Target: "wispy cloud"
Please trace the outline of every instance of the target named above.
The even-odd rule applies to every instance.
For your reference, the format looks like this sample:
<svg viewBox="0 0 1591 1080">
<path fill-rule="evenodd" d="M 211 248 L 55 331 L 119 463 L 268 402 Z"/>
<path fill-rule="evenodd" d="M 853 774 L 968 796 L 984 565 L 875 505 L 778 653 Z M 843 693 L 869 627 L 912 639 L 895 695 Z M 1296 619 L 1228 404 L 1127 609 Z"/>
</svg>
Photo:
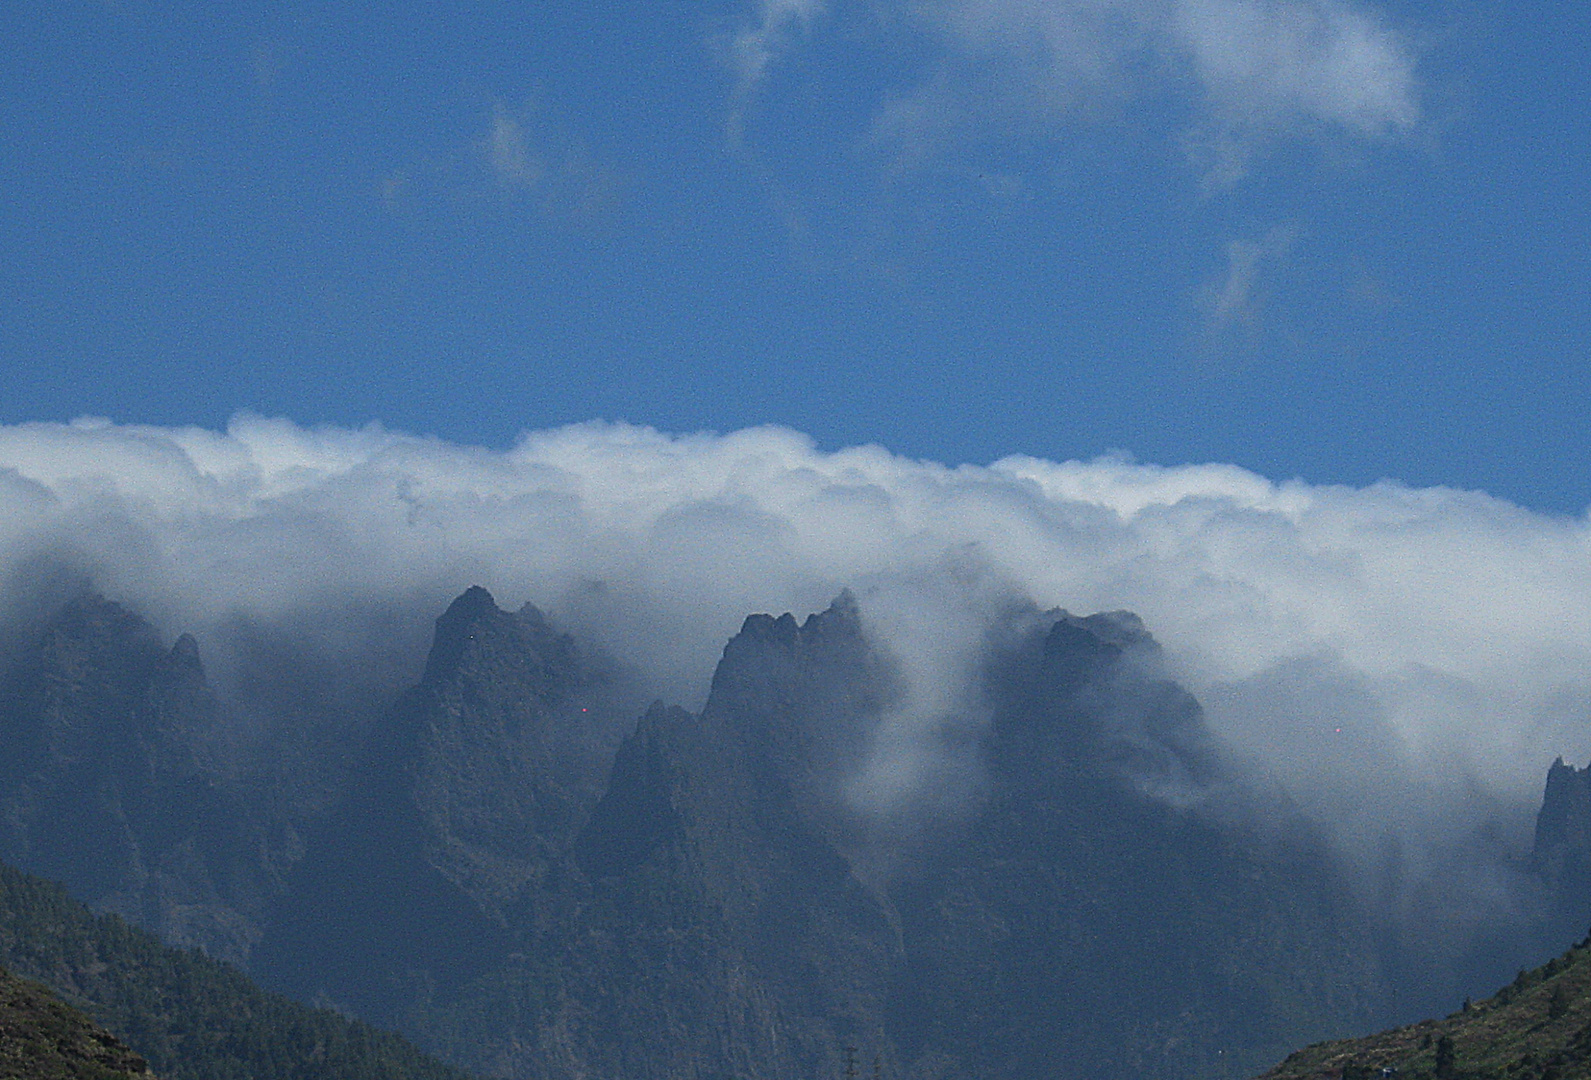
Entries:
<svg viewBox="0 0 1591 1080">
<path fill-rule="evenodd" d="M 1218 123 L 1248 128 L 1275 127 L 1303 120 L 1332 125 L 1361 136 L 1383 137 L 1412 127 L 1420 117 L 1414 57 L 1407 43 L 1371 9 L 1334 0 L 950 0 L 934 8 L 942 25 L 961 46 L 1032 68 L 1047 83 L 1077 95 L 1152 78 L 1177 82 L 1190 77 L 1201 107 Z"/>
<path fill-rule="evenodd" d="M 1225 249 L 1226 265 L 1219 281 L 1208 289 L 1202 301 L 1211 333 L 1221 333 L 1235 326 L 1253 328 L 1259 322 L 1261 301 L 1257 289 L 1262 273 L 1284 258 L 1294 243 L 1296 232 L 1289 227 L 1275 227 L 1258 240 L 1238 239 L 1228 241 Z"/>
<path fill-rule="evenodd" d="M 730 44 L 730 58 L 738 76 L 740 93 L 750 91 L 761 82 L 780 51 L 787 47 L 797 32 L 809 25 L 823 10 L 822 0 L 757 0 L 751 21 L 734 34 Z"/>
<path fill-rule="evenodd" d="M 1300 117 L 1332 124 L 1365 136 L 1380 137 L 1410 128 L 1421 118 L 1414 58 L 1408 45 L 1371 11 L 1334 0 L 1177 0 L 1170 17 L 1170 37 L 1187 54 L 1209 100 L 1223 117 L 1254 125 Z"/>
<path fill-rule="evenodd" d="M 947 125 L 976 125 L 994 109 L 1060 123 L 1099 102 L 1141 95 L 1179 98 L 1192 127 L 1185 141 L 1216 183 L 1229 183 L 1243 174 L 1251 145 L 1266 138 L 1323 129 L 1378 141 L 1414 129 L 1422 116 L 1415 50 L 1375 8 L 1348 0 L 929 0 L 925 4 L 886 0 L 874 25 L 895 33 L 904 25 L 927 30 L 941 43 L 938 64 L 922 71 L 915 87 L 900 89 L 878 111 L 878 129 L 905 143 L 933 142 Z M 808 26 L 819 9 L 817 0 L 762 0 L 734 47 L 742 94 L 761 83 L 772 64 L 796 45 L 795 29 Z"/>
<path fill-rule="evenodd" d="M 470 141 L 471 166 L 463 173 L 475 185 L 484 174 L 500 193 L 527 200 L 548 218 L 563 222 L 591 222 L 623 204 L 630 180 L 598 157 L 584 139 L 550 121 L 531 103 L 516 110 L 500 101 L 493 104 L 485 132 Z M 401 186 L 408 186 L 406 175 Z"/>
<path fill-rule="evenodd" d="M 503 183 L 516 186 L 530 186 L 536 184 L 546 172 L 545 164 L 532 152 L 524 128 L 502 104 L 494 105 L 490 132 L 484 145 L 485 157 L 493 172 Z"/>
</svg>

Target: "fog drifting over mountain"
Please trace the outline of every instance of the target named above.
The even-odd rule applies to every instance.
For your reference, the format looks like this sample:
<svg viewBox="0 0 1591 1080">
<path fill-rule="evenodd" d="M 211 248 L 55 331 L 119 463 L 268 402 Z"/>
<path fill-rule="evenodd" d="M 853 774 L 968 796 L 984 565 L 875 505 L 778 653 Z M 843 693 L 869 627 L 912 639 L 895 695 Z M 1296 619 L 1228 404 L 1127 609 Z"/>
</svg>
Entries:
<svg viewBox="0 0 1591 1080">
<path fill-rule="evenodd" d="M 340 671 L 417 664 L 432 618 L 466 585 L 483 584 L 507 607 L 533 601 L 557 622 L 641 666 L 649 692 L 698 708 L 720 649 L 748 612 L 819 611 L 844 587 L 855 591 L 870 630 L 898 656 L 913 696 L 883 743 L 910 749 L 912 725 L 979 708 L 970 681 L 984 620 L 1016 600 L 1083 613 L 1127 608 L 1141 616 L 1236 757 L 1284 788 L 1350 851 L 1372 859 L 1395 836 L 1408 852 L 1428 839 L 1457 836 L 1496 809 L 1533 810 L 1551 759 L 1591 755 L 1591 532 L 1587 520 L 1544 517 L 1480 493 L 1382 483 L 1361 489 L 1268 480 L 1231 465 L 1162 467 L 1109 458 L 1079 464 L 1010 457 L 985 468 L 910 461 L 873 446 L 822 453 L 802 434 L 777 428 L 677 437 L 627 425 L 589 424 L 527 434 L 500 453 L 380 430 L 314 429 L 242 414 L 223 433 L 81 422 L 0 427 L 0 560 L 12 611 L 67 568 L 153 620 L 167 636 L 194 631 L 224 689 L 230 644 L 242 626 L 308 636 Z"/>
</svg>

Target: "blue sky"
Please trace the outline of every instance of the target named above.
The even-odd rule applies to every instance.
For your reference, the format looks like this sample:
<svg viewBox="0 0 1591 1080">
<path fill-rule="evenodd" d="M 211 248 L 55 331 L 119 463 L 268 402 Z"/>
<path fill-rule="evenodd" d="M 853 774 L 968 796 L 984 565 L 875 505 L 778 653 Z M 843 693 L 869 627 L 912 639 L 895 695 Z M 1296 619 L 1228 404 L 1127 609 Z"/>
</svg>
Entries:
<svg viewBox="0 0 1591 1080">
<path fill-rule="evenodd" d="M 1121 449 L 1149 462 L 1231 462 L 1274 478 L 1361 485 L 1381 478 L 1482 489 L 1541 511 L 1581 514 L 1591 502 L 1591 295 L 1591 66 L 1583 61 L 1591 20 L 1582 5 L 1328 3 L 1322 0 L 759 0 L 588 4 L 555 1 L 532 5 L 160 6 L 136 3 L 6 4 L 0 23 L 0 423 L 97 415 L 125 422 L 222 427 L 238 409 L 345 427 L 370 422 L 462 443 L 508 446 L 520 431 L 603 417 L 681 431 L 787 424 L 829 448 L 875 441 L 909 457 L 980 463 L 1018 452 L 1061 461 Z"/>
</svg>

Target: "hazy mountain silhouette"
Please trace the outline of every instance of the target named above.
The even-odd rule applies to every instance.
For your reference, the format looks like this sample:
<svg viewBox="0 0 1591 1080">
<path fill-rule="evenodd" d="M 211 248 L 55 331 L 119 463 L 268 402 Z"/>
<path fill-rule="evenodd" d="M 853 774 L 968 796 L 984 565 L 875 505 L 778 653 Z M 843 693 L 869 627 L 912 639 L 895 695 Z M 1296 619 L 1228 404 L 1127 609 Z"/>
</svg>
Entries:
<svg viewBox="0 0 1591 1080">
<path fill-rule="evenodd" d="M 257 917 L 273 889 L 274 866 L 282 857 L 255 808 L 249 806 L 216 743 L 217 701 L 207 685 L 196 641 L 184 634 L 167 650 L 144 619 L 99 596 L 85 595 L 66 604 L 27 640 L 0 685 L 0 858 L 66 883 L 77 896 L 153 928 L 170 942 L 202 946 L 215 955 L 242 962 L 259 933 Z"/>
<path fill-rule="evenodd" d="M 849 593 L 807 620 L 753 614 L 726 647 L 700 713 L 655 704 L 637 722 L 616 662 L 558 630 L 533 606 L 505 613 L 482 588 L 470 588 L 440 616 L 425 669 L 362 737 L 344 782 L 310 818 L 296 794 L 241 782 L 209 745 L 218 710 L 190 638 L 167 650 L 139 618 L 97 597 L 74 601 L 43 626 L 10 671 L 0 726 L 12 751 L 0 763 L 5 854 L 168 936 L 242 959 L 269 985 L 403 1031 L 436 1054 L 487 1076 L 797 1077 L 836 1073 L 849 1046 L 892 1076 L 1211 1078 L 1259 1068 L 1306 1041 L 1365 1029 L 1450 988 L 1421 984 L 1305 821 L 1278 799 L 1261 804 L 1228 769 L 1196 701 L 1165 674 L 1155 641 L 1135 616 L 1011 608 L 987 629 L 972 700 L 925 707 Z M 1575 803 L 1579 774 L 1554 768 L 1536 858 L 1572 915 L 1591 863 L 1591 789 Z"/>
</svg>

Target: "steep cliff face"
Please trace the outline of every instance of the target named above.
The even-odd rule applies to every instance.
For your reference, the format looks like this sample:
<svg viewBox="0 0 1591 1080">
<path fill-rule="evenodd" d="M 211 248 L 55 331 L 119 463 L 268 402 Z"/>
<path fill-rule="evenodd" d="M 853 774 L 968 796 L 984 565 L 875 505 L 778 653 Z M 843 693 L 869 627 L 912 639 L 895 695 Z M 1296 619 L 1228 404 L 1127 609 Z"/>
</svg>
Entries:
<svg viewBox="0 0 1591 1080">
<path fill-rule="evenodd" d="M 1534 867 L 1549 891 L 1551 909 L 1552 936 L 1565 939 L 1591 924 L 1591 769 L 1577 769 L 1558 758 L 1549 769 L 1541 808 L 1537 816 L 1533 854 Z"/>
<path fill-rule="evenodd" d="M 601 793 L 614 750 L 625 726 L 610 692 L 609 672 L 528 606 L 517 613 L 502 612 L 484 589 L 466 591 L 437 621 L 434 643 L 421 682 L 404 694 L 372 737 L 368 755 L 342 805 L 310 838 L 304 861 L 274 908 L 253 968 L 275 984 L 306 998 L 324 998 L 380 1021 L 424 1028 L 434 993 L 444 997 L 499 968 L 519 937 L 556 922 L 564 855 Z"/>
<path fill-rule="evenodd" d="M 498 920 L 528 886 L 539 886 L 563 855 L 603 791 L 618 741 L 634 722 L 627 714 L 621 720 L 608 693 L 610 674 L 603 663 L 581 652 L 571 637 L 555 632 L 537 609 L 528 605 L 516 613 L 501 612 L 485 589 L 473 588 L 455 601 L 437 623 L 436 637 L 421 684 L 401 701 L 381 739 L 380 751 L 390 755 L 376 770 L 406 783 L 424 832 L 425 856 L 482 910 Z"/>
<path fill-rule="evenodd" d="M 147 626 L 110 604 L 68 614 L 11 681 L 5 722 L 22 749 L 5 762 L 6 842 L 48 863 L 92 899 L 111 904 L 141 881 L 136 917 L 172 936 L 176 923 L 146 902 L 160 873 L 249 918 L 262 936 L 247 962 L 270 985 L 403 1030 L 432 1051 L 482 1074 L 547 1080 L 618 1075 L 784 1080 L 838 1072 L 847 1046 L 891 1075 L 921 1077 L 1216 1077 L 1319 1036 L 1370 1022 L 1385 997 L 1376 942 L 1305 827 L 1287 818 L 1259 838 L 1221 809 L 1233 790 L 1194 699 L 1164 675 L 1154 641 L 1133 615 L 1014 611 L 990 628 L 962 715 L 917 717 L 914 691 L 849 594 L 807 620 L 754 614 L 727 645 L 700 715 L 656 705 L 637 722 L 611 665 L 556 629 L 533 607 L 503 612 L 483 589 L 469 589 L 439 619 L 425 670 L 377 724 L 333 809 L 312 828 L 292 873 L 246 890 L 233 885 L 285 867 L 261 838 L 272 798 L 241 806 L 202 750 L 217 713 L 191 640 L 163 650 Z M 911 768 L 891 771 L 903 729 L 913 735 Z M 55 834 L 51 815 L 79 814 L 80 826 Z M 871 777 L 910 776 L 882 798 Z"/>
<path fill-rule="evenodd" d="M 1198 706 L 1184 690 L 1156 674 L 1157 648 L 1135 618 L 1121 613 L 1080 618 L 1056 611 L 1014 627 L 991 658 L 988 685 L 994 715 L 984 743 L 988 798 L 956 838 L 911 864 L 890 890 L 903 926 L 907 972 L 896 1013 L 901 1051 L 926 1074 L 1014 1077 L 1116 1075 L 1192 1078 L 1242 1068 L 1342 1022 L 1372 1015 L 1382 988 L 1373 942 L 1325 857 L 1303 831 L 1264 843 L 1199 805 L 1222 777 Z"/>
<path fill-rule="evenodd" d="M 66 604 L 36 634 L 7 675 L 0 703 L 0 740 L 8 749 L 0 758 L 0 858 L 65 883 L 89 902 L 143 922 L 174 942 L 205 948 L 218 956 L 242 961 L 258 934 L 256 917 L 271 888 L 270 860 L 261 825 L 245 806 L 214 746 L 217 705 L 206 681 L 196 642 L 183 634 L 168 651 L 145 620 L 102 597 L 87 595 Z"/>
<path fill-rule="evenodd" d="M 566 792 L 569 799 L 543 799 L 555 811 L 522 827 L 538 837 L 538 869 L 492 921 L 473 915 L 483 934 L 473 968 L 445 979 L 436 960 L 426 961 L 428 995 L 411 995 L 406 1023 L 428 1046 L 486 1074 L 518 1076 L 796 1077 L 834 1072 L 845 1045 L 886 1046 L 883 1020 L 890 976 L 898 966 L 898 940 L 879 901 L 862 887 L 824 833 L 820 804 L 832 794 L 816 768 L 833 753 L 817 749 L 809 724 L 847 726 L 873 707 L 872 656 L 859 633 L 854 608 L 843 604 L 800 625 L 790 618 L 753 617 L 728 648 L 709 702 L 700 716 L 655 704 L 634 727 L 602 774 L 599 800 L 565 733 L 513 745 L 514 760 L 554 763 L 545 785 L 537 766 L 525 765 L 520 792 Z M 436 772 L 460 772 L 439 762 L 469 753 L 464 742 L 425 735 Z M 562 672 L 548 686 L 580 686 L 580 663 L 538 663 L 514 669 Z M 427 683 L 450 668 L 441 625 Z M 466 925 L 457 911 L 436 916 L 438 926 Z M 432 713 L 426 731 L 447 725 Z M 523 703 L 529 688 L 509 696 Z"/>
<path fill-rule="evenodd" d="M 491 1001 L 534 1002 L 539 1015 L 513 1044 L 498 1036 L 493 1069 L 519 1076 L 634 1075 L 794 1078 L 838 1072 L 847 1045 L 894 1076 L 1209 1076 L 1265 1062 L 1296 1043 L 1372 1017 L 1382 989 L 1374 944 L 1308 833 L 1265 844 L 1189 807 L 1220 775 L 1196 701 L 1157 674 L 1154 643 L 1131 616 L 1023 615 L 993 634 L 987 676 L 988 718 L 973 751 L 957 746 L 957 767 L 978 769 L 981 782 L 956 788 L 968 802 L 936 825 L 852 797 L 855 777 L 902 692 L 893 664 L 868 642 L 851 600 L 805 620 L 753 616 L 726 648 L 701 716 L 656 706 L 618 752 L 608 789 L 573 846 L 565 924 L 520 950 L 498 980 L 478 979 L 457 1016 L 486 1016 Z M 461 1022 L 447 1045 L 470 1046 Z M 891 861 L 876 856 L 890 842 L 899 849 Z"/>
<path fill-rule="evenodd" d="M 847 599 L 798 625 L 792 617 L 753 616 L 727 647 L 702 715 L 654 707 L 616 758 L 611 785 L 574 850 L 589 882 L 589 900 L 581 913 L 582 945 L 563 954 L 582 991 L 574 1005 L 587 1056 L 580 1066 L 601 1075 L 796 1077 L 836 1073 L 845 1046 L 857 1046 L 893 1061 L 885 1020 L 890 989 L 901 962 L 899 940 L 885 904 L 858 880 L 828 833 L 839 795 L 833 779 L 838 762 L 853 749 L 889 687 L 885 667 L 862 638 L 854 606 Z M 633 1031 L 656 1032 L 658 1039 L 634 1039 Z"/>
</svg>

